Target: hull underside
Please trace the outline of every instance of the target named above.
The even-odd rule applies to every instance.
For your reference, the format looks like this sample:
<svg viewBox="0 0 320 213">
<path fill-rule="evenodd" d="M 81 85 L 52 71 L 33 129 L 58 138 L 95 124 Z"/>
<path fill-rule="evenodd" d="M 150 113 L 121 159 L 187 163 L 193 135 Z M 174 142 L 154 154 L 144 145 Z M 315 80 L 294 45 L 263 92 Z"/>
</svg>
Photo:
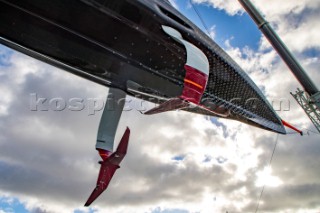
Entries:
<svg viewBox="0 0 320 213">
<path fill-rule="evenodd" d="M 197 46 L 208 58 L 210 65 L 210 71 L 208 85 L 201 102 L 207 108 L 220 106 L 230 110 L 229 118 L 275 132 L 286 133 L 281 121 L 259 89 L 235 62 L 216 44 L 193 24 L 165 1 L 147 0 L 107 0 L 72 0 L 68 1 L 54 0 L 44 2 L 40 0 L 0 0 L 0 42 L 12 48 L 77 75 L 106 86 L 119 88 L 131 95 L 138 95 L 142 99 L 154 102 L 160 103 L 170 98 L 179 96 L 182 92 L 185 74 L 186 51 L 183 46 L 164 33 L 161 26 L 165 25 L 175 28 L 183 35 L 184 39 Z M 209 115 L 215 115 L 196 107 L 186 111 Z"/>
</svg>

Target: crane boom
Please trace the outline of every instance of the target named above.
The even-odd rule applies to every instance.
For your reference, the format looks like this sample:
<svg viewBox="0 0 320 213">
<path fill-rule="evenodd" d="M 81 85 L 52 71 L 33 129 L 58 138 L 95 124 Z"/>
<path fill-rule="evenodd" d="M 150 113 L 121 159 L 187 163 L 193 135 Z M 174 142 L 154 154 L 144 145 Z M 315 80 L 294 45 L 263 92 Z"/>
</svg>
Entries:
<svg viewBox="0 0 320 213">
<path fill-rule="evenodd" d="M 257 25 L 261 31 L 269 41 L 273 47 L 277 52 L 290 69 L 296 78 L 300 83 L 304 89 L 307 95 L 303 95 L 302 91 L 298 89 L 295 94 L 291 93 L 291 94 L 296 100 L 299 104 L 304 110 L 319 132 L 320 132 L 320 91 L 314 83 L 307 74 L 303 68 L 277 34 L 254 5 L 252 4 L 250 0 L 238 0 L 243 7 L 254 21 Z"/>
</svg>

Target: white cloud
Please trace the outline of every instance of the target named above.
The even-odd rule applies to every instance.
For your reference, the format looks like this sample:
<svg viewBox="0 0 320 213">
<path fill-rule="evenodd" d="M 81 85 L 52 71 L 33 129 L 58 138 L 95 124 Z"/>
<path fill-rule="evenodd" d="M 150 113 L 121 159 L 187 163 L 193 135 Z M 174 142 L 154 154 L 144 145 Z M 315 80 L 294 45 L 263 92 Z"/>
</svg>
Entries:
<svg viewBox="0 0 320 213">
<path fill-rule="evenodd" d="M 169 0 L 169 1 L 172 5 L 174 7 L 177 9 L 179 9 L 178 4 L 177 5 L 176 0 Z"/>
<path fill-rule="evenodd" d="M 318 135 L 307 136 L 303 138 L 297 135 L 280 136 L 271 169 L 264 170 L 269 162 L 275 140 L 275 134 L 234 121 L 219 119 L 212 122 L 205 117 L 184 112 L 173 112 L 152 116 L 143 116 L 134 111 L 124 113 L 117 135 L 118 141 L 127 124 L 132 130 L 129 151 L 120 170 L 116 174 L 109 189 L 92 205 L 99 212 L 144 212 L 178 209 L 194 212 L 251 212 L 255 210 L 257 199 L 262 183 L 268 187 L 263 196 L 261 208 L 264 212 L 309 212 L 320 207 L 318 198 L 320 185 L 318 176 L 320 167 Z M 103 98 L 107 93 L 107 89 L 17 53 L 9 57 L 11 67 L 0 67 L 1 96 L 5 98 L 0 103 L 5 109 L 0 121 L 0 193 L 19 198 L 29 211 L 48 212 L 71 212 L 76 209 L 84 210 L 82 206 L 94 187 L 98 171 L 98 158 L 94 146 L 97 128 L 101 112 L 89 117 L 87 112 L 33 112 L 29 110 L 30 93 L 36 92 L 42 97 L 96 97 Z M 290 111 L 279 111 L 280 116 L 295 124 L 312 129 L 311 123 L 289 94 L 299 85 L 273 50 L 264 48 L 266 46 L 262 40 L 259 50 L 255 52 L 248 47 L 241 49 L 226 43 L 227 51 L 248 73 L 265 93 L 269 99 L 286 98 L 290 100 Z M 303 29 L 316 23 L 317 14 L 308 15 L 302 12 L 305 7 L 316 11 L 318 7 L 316 1 L 284 2 L 278 7 L 274 5 L 276 1 L 272 0 L 274 12 L 268 2 L 264 10 L 275 16 L 270 19 L 275 21 L 280 32 L 295 30 L 298 44 L 290 44 L 299 52 L 298 57 L 316 82 L 320 81 L 318 57 L 307 58 L 302 52 L 317 45 L 316 30 L 310 30 L 310 35 L 303 35 Z M 216 8 L 227 10 L 231 14 L 239 13 L 240 7 L 236 1 L 212 1 Z M 280 17 L 284 17 L 290 10 L 295 14 L 303 15 L 303 21 L 293 25 L 289 18 L 280 23 Z M 179 163 L 171 159 L 178 156 L 185 156 Z M 294 40 L 292 33 L 287 33 L 285 40 Z M 264 3 L 255 1 L 259 7 Z M 306 36 L 305 40 L 300 40 L 301 36 Z"/>
<path fill-rule="evenodd" d="M 240 11 L 241 13 L 241 6 L 237 1 L 229 0 L 191 0 L 194 2 L 199 4 L 204 3 L 206 3 L 213 6 L 215 8 L 221 10 L 227 10 L 225 11 L 231 15 L 234 15 L 239 13 Z"/>
<path fill-rule="evenodd" d="M 216 26 L 214 25 L 210 27 L 209 32 L 209 36 L 214 40 L 215 40 L 216 34 Z"/>
<path fill-rule="evenodd" d="M 262 13 L 266 18 L 274 27 L 276 31 L 292 51 L 297 51 L 301 52 L 307 49 L 312 48 L 320 49 L 320 45 L 318 41 L 320 24 L 318 21 L 320 18 L 320 2 L 317 0 L 285 1 L 269 0 L 267 5 L 264 1 L 252 0 L 252 2 Z M 231 15 L 243 14 L 244 10 L 239 2 L 235 0 L 193 0 L 193 2 L 201 4 L 201 3 L 205 3 L 215 8 L 222 10 Z M 264 39 L 262 39 L 262 48 L 269 48 L 270 44 Z"/>
<path fill-rule="evenodd" d="M 107 207 L 112 212 L 148 212 L 156 206 L 166 207 L 172 209 L 186 209 L 190 211 L 210 212 L 208 207 L 214 204 L 217 211 L 223 209 L 228 205 L 232 209 L 240 208 L 242 201 L 231 201 L 236 194 L 225 194 L 224 187 L 230 187 L 237 191 L 246 186 L 237 186 L 238 179 L 245 184 L 253 180 L 247 177 L 247 171 L 258 166 L 257 158 L 261 152 L 254 149 L 255 135 L 249 132 L 249 128 L 237 122 L 222 121 L 222 125 L 218 127 L 205 117 L 182 112 L 174 112 L 151 116 L 143 116 L 134 111 L 124 113 L 117 135 L 118 140 L 127 124 L 132 130 L 131 142 L 128 155 L 121 168 L 117 173 L 107 192 L 93 205 L 102 211 Z M 86 112 L 30 112 L 29 107 L 30 92 L 39 91 L 41 97 L 93 97 L 106 93 L 105 88 L 38 62 L 34 68 L 35 72 L 21 66 L 18 71 L 12 68 L 12 72 L 2 72 L 9 77 L 18 74 L 22 68 L 19 79 L 12 78 L 8 85 L 15 97 L 10 104 L 8 114 L 1 121 L 0 126 L 6 125 L 6 129 L 1 129 L 2 138 L 0 145 L 0 168 L 1 172 L 0 183 L 1 190 L 17 197 L 23 202 L 30 211 L 69 212 L 80 207 L 86 199 L 94 186 L 98 170 L 97 157 L 94 147 L 97 126 L 101 112 L 94 116 L 88 116 Z M 36 61 L 20 54 L 14 54 L 14 60 L 19 64 L 31 64 Z M 179 164 L 175 163 L 172 158 L 182 155 L 186 156 Z M 219 156 L 227 160 L 223 163 L 218 161 Z M 209 156 L 211 160 L 205 164 L 204 160 Z M 222 126 L 229 125 L 227 130 Z M 247 143 L 240 143 L 245 139 Z"/>
<path fill-rule="evenodd" d="M 270 167 L 266 167 L 261 171 L 257 172 L 256 176 L 257 174 L 256 186 L 261 187 L 265 186 L 270 187 L 278 187 L 283 184 L 283 181 L 278 177 L 272 175 L 272 169 Z"/>
</svg>

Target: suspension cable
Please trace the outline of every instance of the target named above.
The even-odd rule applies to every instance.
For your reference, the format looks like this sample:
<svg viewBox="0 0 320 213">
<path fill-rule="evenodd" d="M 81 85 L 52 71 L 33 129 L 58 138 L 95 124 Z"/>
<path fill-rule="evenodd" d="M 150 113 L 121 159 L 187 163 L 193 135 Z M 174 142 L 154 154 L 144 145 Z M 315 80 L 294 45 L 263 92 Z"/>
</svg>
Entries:
<svg viewBox="0 0 320 213">
<path fill-rule="evenodd" d="M 279 137 L 279 134 L 277 134 L 274 147 L 269 163 L 269 165 L 267 166 L 271 167 L 272 160 L 276 149 Z M 259 209 L 260 203 L 265 187 L 266 183 L 264 183 L 264 184 L 261 191 L 257 204 L 256 208 L 255 213 L 257 213 Z"/>
<path fill-rule="evenodd" d="M 199 18 L 201 22 L 208 34 L 209 36 L 210 34 L 210 33 L 209 29 L 201 15 L 199 11 L 192 1 L 193 0 L 189 0 L 189 2 L 195 12 Z"/>
</svg>

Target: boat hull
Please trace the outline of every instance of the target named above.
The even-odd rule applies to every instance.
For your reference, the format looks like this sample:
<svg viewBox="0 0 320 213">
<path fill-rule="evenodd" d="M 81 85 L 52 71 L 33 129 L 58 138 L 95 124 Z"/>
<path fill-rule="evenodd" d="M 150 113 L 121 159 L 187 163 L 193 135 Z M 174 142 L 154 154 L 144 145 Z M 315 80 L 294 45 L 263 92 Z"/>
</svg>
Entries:
<svg viewBox="0 0 320 213">
<path fill-rule="evenodd" d="M 110 0 L 106 1 L 100 0 L 53 0 L 44 2 L 40 0 L 0 0 L 0 42 L 12 48 L 77 75 L 106 86 L 119 88 L 131 95 L 137 95 L 142 99 L 159 103 L 173 97 L 178 97 L 182 93 L 185 74 L 184 66 L 186 62 L 186 51 L 183 45 L 171 38 L 163 31 L 162 26 L 171 26 L 180 32 L 184 39 L 198 47 L 208 58 L 210 66 L 209 81 L 201 102 L 206 107 L 222 107 L 231 111 L 228 118 L 241 121 L 261 128 L 281 133 L 286 133 L 281 121 L 257 86 L 233 60 L 219 46 L 187 19 L 165 1 L 149 0 Z M 198 108 L 186 109 L 191 112 L 209 115 L 214 115 Z"/>
</svg>

